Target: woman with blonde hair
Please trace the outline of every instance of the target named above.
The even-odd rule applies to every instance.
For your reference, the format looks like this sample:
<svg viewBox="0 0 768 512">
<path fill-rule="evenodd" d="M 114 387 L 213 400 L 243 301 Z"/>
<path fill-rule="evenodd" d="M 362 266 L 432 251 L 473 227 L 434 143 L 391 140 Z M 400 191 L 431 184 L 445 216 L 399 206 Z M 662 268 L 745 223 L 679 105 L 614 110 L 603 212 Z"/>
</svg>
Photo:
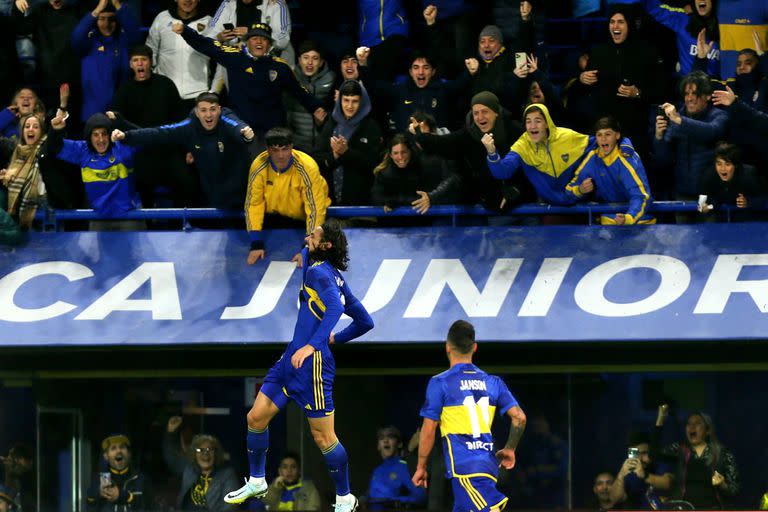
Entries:
<svg viewBox="0 0 768 512">
<path fill-rule="evenodd" d="M 18 89 L 13 98 L 10 105 L 0 111 L 0 134 L 4 137 L 14 138 L 19 136 L 20 132 L 18 123 L 21 117 L 31 114 L 45 115 L 45 107 L 34 90 L 28 87 L 23 87 Z"/>
<path fill-rule="evenodd" d="M 177 499 L 176 506 L 178 510 L 187 510 L 218 512 L 234 510 L 235 506 L 225 503 L 223 499 L 227 489 L 237 487 L 238 479 L 233 469 L 225 464 L 225 453 L 219 441 L 215 436 L 200 434 L 193 437 L 185 455 L 182 451 L 181 439 L 178 430 L 183 420 L 181 416 L 173 416 L 168 420 L 167 431 L 163 444 L 163 456 L 169 468 L 182 478 L 181 486 Z"/>
</svg>

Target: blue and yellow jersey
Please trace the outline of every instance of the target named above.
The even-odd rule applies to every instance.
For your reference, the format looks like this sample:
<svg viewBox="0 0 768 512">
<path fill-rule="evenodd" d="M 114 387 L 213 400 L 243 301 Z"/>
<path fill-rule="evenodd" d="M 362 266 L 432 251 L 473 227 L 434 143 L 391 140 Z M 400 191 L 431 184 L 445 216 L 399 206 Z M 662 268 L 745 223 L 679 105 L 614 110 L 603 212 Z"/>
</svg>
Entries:
<svg viewBox="0 0 768 512">
<path fill-rule="evenodd" d="M 532 107 L 540 110 L 545 118 L 548 128 L 548 137 L 542 141 L 535 143 L 527 132 L 523 133 L 513 145 L 503 159 L 489 155 L 487 160 L 489 169 L 496 179 L 509 179 L 521 168 L 539 196 L 547 203 L 555 205 L 569 205 L 575 202 L 573 196 L 565 193 L 565 187 L 571 180 L 575 171 L 585 154 L 594 147 L 594 138 L 563 127 L 557 127 L 552 120 L 547 107 L 542 104 L 530 104 L 525 111 L 526 115 Z"/>
<path fill-rule="evenodd" d="M 496 414 L 505 415 L 510 408 L 519 404 L 501 378 L 486 373 L 470 363 L 456 365 L 444 372 L 431 378 L 427 390 L 426 400 L 420 412 L 421 416 L 439 422 L 446 462 L 447 478 L 485 476 L 496 479 L 498 468 L 491 431 L 492 422 Z"/>
<path fill-rule="evenodd" d="M 310 261 L 309 251 L 306 247 L 301 253 L 306 263 L 303 268 L 303 278 L 299 296 L 300 306 L 293 337 L 287 351 L 292 352 L 309 343 L 317 350 L 327 346 L 330 334 L 344 312 L 354 320 L 348 327 L 335 334 L 335 342 L 341 344 L 362 335 L 373 327 L 373 321 L 362 305 L 352 293 L 340 272 L 327 261 Z"/>
<path fill-rule="evenodd" d="M 757 33 L 764 49 L 768 44 L 768 4 L 763 0 L 719 0 L 716 4 L 719 27 L 720 65 L 721 77 L 725 79 L 735 77 L 736 63 L 739 51 L 745 48 L 754 48 L 753 32 Z"/>
<path fill-rule="evenodd" d="M 65 139 L 62 147 L 56 156 L 60 159 L 79 166 L 87 197 L 93 209 L 103 216 L 108 217 L 117 215 L 141 207 L 141 201 L 136 189 L 135 178 L 133 174 L 134 156 L 136 150 L 127 145 L 118 142 L 110 144 L 109 148 L 105 154 L 99 154 L 90 148 L 86 141 L 77 141 Z"/>
<path fill-rule="evenodd" d="M 625 214 L 625 224 L 642 224 L 655 223 L 655 219 L 646 212 L 652 201 L 651 193 L 643 164 L 628 138 L 624 137 L 619 142 L 607 155 L 603 155 L 599 149 L 595 149 L 589 152 L 575 173 L 573 179 L 566 187 L 566 191 L 578 198 L 583 197 L 578 186 L 588 178 L 592 178 L 595 186 L 595 195 L 602 202 L 613 203 L 611 202 L 628 203 L 628 209 Z M 604 224 L 614 224 L 615 215 L 603 215 L 600 220 Z"/>
<path fill-rule="evenodd" d="M 661 0 L 645 0 L 646 11 L 659 23 L 673 31 L 676 36 L 676 42 L 678 54 L 679 73 L 682 77 L 694 70 L 694 65 L 697 55 L 697 38 L 689 33 L 687 28 L 691 18 L 682 7 L 672 6 Z M 719 76 L 721 71 L 720 60 L 720 46 L 718 41 L 711 41 L 713 47 L 707 56 L 707 74 L 711 76 Z M 752 47 L 750 42 L 746 47 Z"/>
</svg>

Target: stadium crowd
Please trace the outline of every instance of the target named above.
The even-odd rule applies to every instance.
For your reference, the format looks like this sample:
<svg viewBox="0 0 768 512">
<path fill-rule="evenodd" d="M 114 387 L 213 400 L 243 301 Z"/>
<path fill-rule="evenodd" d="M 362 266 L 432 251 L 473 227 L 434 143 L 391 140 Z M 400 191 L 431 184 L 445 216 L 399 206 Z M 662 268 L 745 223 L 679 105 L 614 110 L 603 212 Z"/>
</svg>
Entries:
<svg viewBox="0 0 768 512">
<path fill-rule="evenodd" d="M 93 208 L 102 220 L 91 223 L 90 229 L 146 229 L 146 223 L 116 220 L 124 213 L 142 207 L 195 206 L 245 210 L 251 242 L 250 263 L 264 257 L 262 228 L 304 225 L 308 233 L 324 220 L 328 206 L 379 205 L 387 211 L 405 205 L 422 215 L 434 204 L 479 204 L 500 215 L 516 204 L 534 202 L 563 205 L 591 202 L 626 204 L 619 213 L 601 215 L 602 224 L 649 224 L 658 221 L 648 210 L 654 199 L 699 200 L 699 213 L 678 214 L 674 222 L 683 223 L 724 220 L 721 204 L 735 207 L 734 220 L 762 220 L 768 162 L 761 144 L 768 131 L 768 31 L 762 2 L 678 2 L 678 6 L 652 1 L 608 4 L 598 37 L 574 37 L 566 53 L 547 43 L 547 8 L 563 11 L 555 2 L 497 0 L 482 2 L 424 0 L 415 8 L 400 0 L 357 2 L 358 38 L 334 37 L 350 14 L 319 17 L 328 26 L 317 28 L 307 16 L 303 40 L 292 37 L 292 15 L 314 16 L 316 8 L 300 3 L 291 10 L 284 0 L 225 0 L 216 8 L 198 0 L 178 0 L 165 11 L 156 5 L 104 0 L 96 2 L 6 0 L 0 8 L 3 30 L 1 95 L 9 104 L 0 113 L 0 175 L 6 239 L 34 227 L 37 209 Z M 151 22 L 145 35 L 142 16 Z M 525 219 L 534 223 L 563 219 Z"/>
</svg>

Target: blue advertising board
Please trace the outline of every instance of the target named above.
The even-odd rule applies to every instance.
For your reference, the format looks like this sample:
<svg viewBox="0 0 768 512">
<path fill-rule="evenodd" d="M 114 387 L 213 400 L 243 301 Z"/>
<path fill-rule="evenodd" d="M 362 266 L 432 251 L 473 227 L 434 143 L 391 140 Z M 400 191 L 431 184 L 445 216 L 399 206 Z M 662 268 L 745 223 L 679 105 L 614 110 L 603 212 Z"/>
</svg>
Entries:
<svg viewBox="0 0 768 512">
<path fill-rule="evenodd" d="M 574 226 L 483 228 L 348 229 L 351 263 L 345 277 L 353 292 L 369 310 L 377 326 L 359 341 L 393 343 L 441 342 L 451 322 L 462 317 L 474 323 L 480 340 L 496 342 L 602 341 L 767 339 L 768 331 L 768 224 L 714 224 L 689 226 L 664 225 L 620 228 Z M 25 247 L 0 250 L 0 346 L 193 344 L 200 343 L 282 343 L 290 341 L 296 316 L 301 274 L 290 260 L 301 246 L 301 232 L 273 231 L 266 236 L 267 259 L 247 266 L 248 241 L 246 233 L 221 231 L 186 232 L 70 233 L 33 233 Z"/>
</svg>

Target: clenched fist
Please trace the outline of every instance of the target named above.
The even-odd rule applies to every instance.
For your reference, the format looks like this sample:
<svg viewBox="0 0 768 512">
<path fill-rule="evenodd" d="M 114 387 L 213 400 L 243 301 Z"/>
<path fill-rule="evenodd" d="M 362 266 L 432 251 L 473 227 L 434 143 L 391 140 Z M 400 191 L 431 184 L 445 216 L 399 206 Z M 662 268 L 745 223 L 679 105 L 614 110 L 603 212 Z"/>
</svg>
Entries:
<svg viewBox="0 0 768 512">
<path fill-rule="evenodd" d="M 363 66 L 367 65 L 367 60 L 369 56 L 371 51 L 369 47 L 362 46 L 357 48 L 356 52 L 356 56 L 359 64 Z"/>
<path fill-rule="evenodd" d="M 432 26 L 436 22 L 437 12 L 437 7 L 434 5 L 429 5 L 424 9 L 423 14 L 424 18 L 428 26 Z"/>
<path fill-rule="evenodd" d="M 487 151 L 488 155 L 496 154 L 496 150 L 495 145 L 494 138 L 492 133 L 485 133 L 481 139 L 482 144 L 484 145 Z"/>
</svg>

